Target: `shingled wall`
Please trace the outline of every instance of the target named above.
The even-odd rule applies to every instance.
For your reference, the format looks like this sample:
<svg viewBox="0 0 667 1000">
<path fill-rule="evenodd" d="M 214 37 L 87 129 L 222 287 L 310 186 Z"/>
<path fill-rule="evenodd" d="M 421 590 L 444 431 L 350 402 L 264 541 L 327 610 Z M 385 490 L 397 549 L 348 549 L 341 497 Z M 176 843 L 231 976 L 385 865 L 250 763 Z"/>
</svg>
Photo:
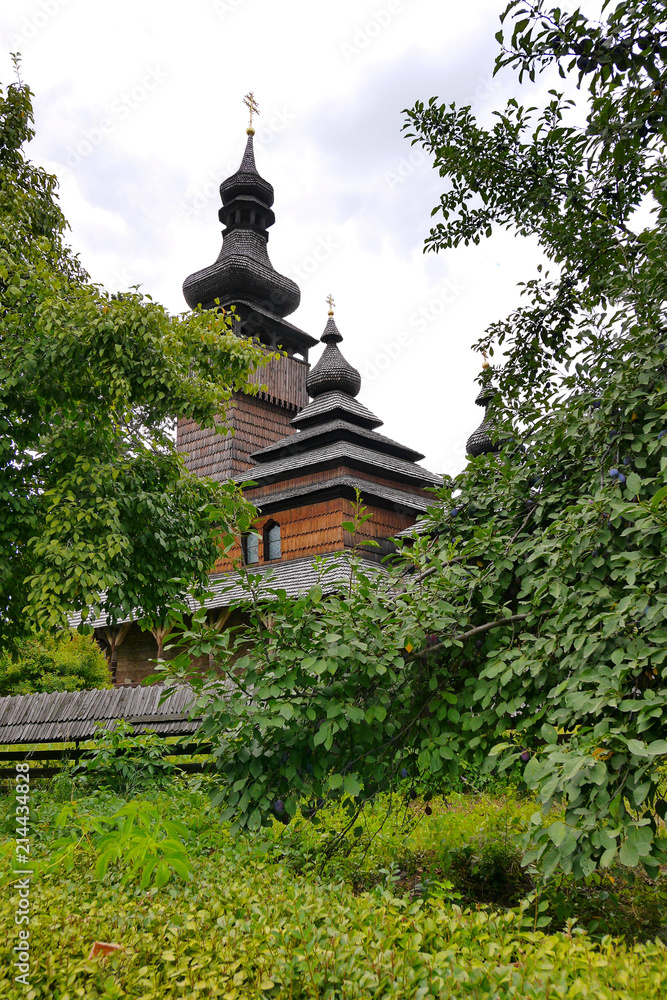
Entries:
<svg viewBox="0 0 667 1000">
<path fill-rule="evenodd" d="M 250 382 L 267 386 L 257 397 L 234 392 L 232 399 L 234 404 L 229 406 L 221 422 L 233 427 L 235 432 L 223 435 L 210 428 L 202 428 L 194 420 L 178 420 L 176 449 L 185 457 L 188 468 L 197 474 L 224 481 L 245 470 L 252 464 L 249 456 L 254 452 L 294 433 L 289 420 L 307 404 L 306 379 L 308 365 L 297 358 L 283 357 L 271 361 L 251 375 Z"/>
</svg>

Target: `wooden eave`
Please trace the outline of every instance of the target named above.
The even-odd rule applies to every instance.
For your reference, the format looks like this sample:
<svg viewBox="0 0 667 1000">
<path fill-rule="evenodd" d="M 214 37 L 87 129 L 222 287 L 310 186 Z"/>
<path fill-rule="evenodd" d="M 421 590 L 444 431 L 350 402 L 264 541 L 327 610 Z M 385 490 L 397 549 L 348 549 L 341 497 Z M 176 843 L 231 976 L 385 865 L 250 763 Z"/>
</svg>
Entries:
<svg viewBox="0 0 667 1000">
<path fill-rule="evenodd" d="M 297 432 L 253 453 L 250 457 L 260 464 L 274 459 L 287 457 L 307 445 L 310 450 L 336 441 L 343 440 L 412 462 L 417 462 L 426 456 L 416 451 L 374 431 L 353 424 L 345 420 L 338 419 L 329 421 Z"/>
<path fill-rule="evenodd" d="M 296 454 L 264 464 L 252 466 L 232 478 L 237 483 L 252 481 L 261 486 L 288 480 L 296 475 L 302 475 L 344 466 L 397 482 L 417 484 L 423 488 L 442 485 L 442 478 L 415 464 L 389 455 L 383 454 L 347 441 L 337 441 L 301 454 Z"/>
<path fill-rule="evenodd" d="M 263 515 L 304 506 L 323 500 L 341 498 L 355 501 L 357 488 L 364 503 L 390 510 L 401 510 L 413 515 L 424 513 L 433 501 L 414 493 L 409 493 L 388 487 L 360 477 L 343 475 L 311 485 L 302 485 L 282 490 L 248 497 Z"/>
</svg>

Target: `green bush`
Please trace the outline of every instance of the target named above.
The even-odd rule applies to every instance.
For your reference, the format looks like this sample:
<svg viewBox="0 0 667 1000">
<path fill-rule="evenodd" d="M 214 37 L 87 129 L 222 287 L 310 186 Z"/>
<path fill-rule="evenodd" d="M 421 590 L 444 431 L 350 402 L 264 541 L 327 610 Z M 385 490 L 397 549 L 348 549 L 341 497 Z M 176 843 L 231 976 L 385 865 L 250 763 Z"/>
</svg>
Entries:
<svg viewBox="0 0 667 1000">
<path fill-rule="evenodd" d="M 199 777 L 146 792 L 141 801 L 125 802 L 105 788 L 63 810 L 46 787 L 30 792 L 35 875 L 30 888 L 30 983 L 27 989 L 12 977 L 18 885 L 5 884 L 0 907 L 0 924 L 7 932 L 0 940 L 0 995 L 8 999 L 113 1000 L 134 997 L 156 1000 L 202 996 L 241 1000 L 263 997 L 329 1000 L 379 998 L 465 1000 L 559 999 L 658 1000 L 667 994 L 667 952 L 661 940 L 638 943 L 599 933 L 596 940 L 577 924 L 582 886 L 551 879 L 552 897 L 545 890 L 511 909 L 456 905 L 454 897 L 466 884 L 455 863 L 467 854 L 480 860 L 480 873 L 498 871 L 520 831 L 529 821 L 532 804 L 509 793 L 502 797 L 454 795 L 425 802 L 396 796 L 379 801 L 365 817 L 362 835 L 344 835 L 319 876 L 313 862 L 334 839 L 347 814 L 339 802 L 322 808 L 319 827 L 299 817 L 252 834 L 232 835 L 199 786 L 206 783 Z M 559 893 L 570 894 L 563 932 L 549 933 L 551 913 Z M 93 941 L 115 942 L 121 948 L 107 958 L 87 959 Z M 65 833 L 81 845 L 66 853 L 61 869 L 49 869 Z M 627 901 L 626 914 L 644 905 L 644 883 Z M 7 878 L 13 843 L 7 840 L 8 854 L 0 849 L 0 872 Z M 189 833 L 169 828 L 167 816 L 178 817 Z M 355 883 L 355 870 L 368 876 L 366 891 Z M 13 802 L 0 800 L 0 813 L 13 814 Z M 155 884 L 147 889 L 146 863 Z M 633 873 L 625 870 L 626 894 Z M 301 858 L 303 875 L 294 871 Z"/>
<path fill-rule="evenodd" d="M 667 951 L 661 942 L 632 945 L 608 936 L 596 943 L 571 920 L 564 933 L 546 934 L 534 930 L 534 917 L 527 904 L 510 911 L 466 910 L 434 895 L 426 900 L 399 894 L 389 876 L 368 892 L 356 893 L 349 884 L 298 876 L 276 860 L 276 854 L 296 833 L 280 824 L 252 836 L 233 836 L 201 795 L 176 784 L 152 796 L 159 811 L 169 808 L 190 827 L 192 855 L 189 876 L 147 890 L 127 882 L 123 865 L 111 863 L 100 883 L 94 879 L 95 858 L 87 848 L 73 856 L 71 869 L 49 873 L 42 870 L 31 886 L 30 983 L 28 989 L 13 980 L 14 917 L 19 895 L 7 884 L 0 905 L 0 921 L 8 931 L 0 941 L 0 994 L 10 1000 L 59 998 L 168 1000 L 202 996 L 241 1000 L 269 997 L 294 1000 L 360 998 L 507 1000 L 514 998 L 594 998 L 600 1000 L 660 1000 L 667 989 Z M 511 803 L 434 803 L 432 816 L 419 818 L 408 839 L 420 851 L 452 817 L 452 844 L 461 846 L 475 826 L 502 833 Z M 399 843 L 398 813 L 382 827 L 386 845 L 376 853 L 375 864 L 389 856 L 389 845 Z M 94 940 L 121 945 L 109 958 L 87 959 Z M 37 819 L 47 812 L 48 794 L 35 792 L 33 806 Z M 79 804 L 81 818 L 102 805 L 97 796 Z M 55 844 L 42 842 L 38 854 L 46 859 Z M 53 837 L 63 830 L 51 822 Z"/>
<path fill-rule="evenodd" d="M 98 688 L 110 688 L 111 684 L 106 659 L 93 638 L 72 632 L 58 634 L 36 633 L 29 639 L 23 640 L 14 655 L 6 651 L 0 654 L 0 696 L 29 694 L 43 692 L 84 690 Z"/>
<path fill-rule="evenodd" d="M 120 719 L 112 729 L 103 729 L 97 738 L 94 754 L 75 769 L 74 774 L 83 774 L 97 786 L 103 785 L 124 795 L 129 795 L 146 786 L 159 787 L 172 776 L 176 765 L 164 757 L 167 746 L 165 739 L 153 732 L 135 736 L 132 725 Z"/>
</svg>

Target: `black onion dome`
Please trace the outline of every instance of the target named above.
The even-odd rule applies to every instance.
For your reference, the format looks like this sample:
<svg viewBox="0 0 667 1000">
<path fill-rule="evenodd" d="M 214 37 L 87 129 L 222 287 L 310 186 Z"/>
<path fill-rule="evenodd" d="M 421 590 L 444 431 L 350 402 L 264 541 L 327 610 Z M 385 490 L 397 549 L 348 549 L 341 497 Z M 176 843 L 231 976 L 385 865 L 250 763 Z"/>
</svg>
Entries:
<svg viewBox="0 0 667 1000">
<path fill-rule="evenodd" d="M 326 346 L 325 350 L 315 366 L 311 370 L 307 376 L 306 387 L 310 396 L 314 398 L 329 392 L 340 392 L 355 398 L 361 389 L 361 375 L 342 355 L 337 345 L 343 338 L 337 328 L 332 316 L 330 315 L 323 334 L 320 339 Z"/>
<path fill-rule="evenodd" d="M 254 160 L 253 137 L 250 133 L 239 170 L 220 184 L 222 207 L 219 211 L 219 219 L 224 224 L 222 249 L 214 264 L 188 276 L 182 286 L 186 301 L 191 308 L 201 305 L 206 308 L 212 308 L 217 298 L 223 307 L 239 300 L 249 301 L 273 315 L 281 318 L 293 312 L 300 304 L 300 291 L 295 282 L 277 272 L 270 261 L 267 250 L 268 234 L 267 230 L 276 220 L 271 208 L 274 198 L 273 186 L 258 174 Z"/>
<path fill-rule="evenodd" d="M 273 186 L 259 175 L 256 167 L 254 155 L 253 135 L 249 134 L 241 164 L 237 172 L 222 182 L 219 189 L 223 208 L 240 195 L 254 197 L 268 209 L 272 206 L 274 199 L 274 191 Z M 219 215 L 224 222 L 223 212 L 221 208 Z"/>
<path fill-rule="evenodd" d="M 493 385 L 489 384 L 482 388 L 475 401 L 476 405 L 485 406 L 484 420 L 476 430 L 469 437 L 466 444 L 466 453 L 474 457 L 483 454 L 500 451 L 500 444 L 492 441 L 489 432 L 493 431 L 492 426 L 488 419 L 488 407 L 496 394 Z"/>
</svg>

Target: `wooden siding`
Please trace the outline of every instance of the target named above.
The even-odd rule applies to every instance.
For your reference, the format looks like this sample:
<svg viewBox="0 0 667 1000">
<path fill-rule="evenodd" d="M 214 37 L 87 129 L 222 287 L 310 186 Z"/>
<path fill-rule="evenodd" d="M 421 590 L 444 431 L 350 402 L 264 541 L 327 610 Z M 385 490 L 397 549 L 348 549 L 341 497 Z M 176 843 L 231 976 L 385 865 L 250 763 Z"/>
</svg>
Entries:
<svg viewBox="0 0 667 1000">
<path fill-rule="evenodd" d="M 235 407 L 229 407 L 226 416 L 220 419 L 235 429 L 235 434 L 220 435 L 210 428 L 202 428 L 191 420 L 179 420 L 177 436 L 177 450 L 184 456 L 187 467 L 200 476 L 209 476 L 219 481 L 224 481 L 254 465 L 249 457 L 251 453 L 295 432 L 289 423 L 291 416 L 287 410 L 265 400 L 238 393 L 233 396 Z"/>
<path fill-rule="evenodd" d="M 224 481 L 251 466 L 250 454 L 296 432 L 289 424 L 292 417 L 307 404 L 306 379 L 309 368 L 307 363 L 291 357 L 272 359 L 248 378 L 251 383 L 266 385 L 266 391 L 256 396 L 234 393 L 230 404 L 219 422 L 233 428 L 234 432 L 223 435 L 210 428 L 202 428 L 192 420 L 178 420 L 176 448 L 184 457 L 188 468 L 197 474 Z"/>
<path fill-rule="evenodd" d="M 261 517 L 254 523 L 260 533 L 259 546 L 259 555 L 260 563 L 264 563 L 262 528 L 268 520 L 275 520 L 281 527 L 281 561 L 343 549 L 342 511 L 345 501 L 340 498 L 282 511 L 273 517 L 269 516 Z M 214 572 L 224 572 L 233 568 L 233 561 L 241 558 L 240 546 L 235 546 L 227 555 L 216 563 Z"/>
<path fill-rule="evenodd" d="M 118 648 L 118 660 L 116 678 L 116 686 L 133 685 L 140 684 L 144 678 L 153 674 L 155 670 L 155 662 L 157 658 L 157 642 L 150 631 L 142 631 L 137 624 L 133 623 L 122 644 Z M 203 669 L 208 666 L 208 656 L 192 660 L 193 665 Z M 181 650 L 177 647 L 173 649 L 164 651 L 164 660 L 172 660 Z M 236 615 L 232 615 L 226 624 L 226 628 L 233 624 L 237 624 L 240 619 Z M 170 645 L 168 636 L 165 641 L 165 645 Z"/>
<path fill-rule="evenodd" d="M 258 369 L 249 377 L 248 381 L 254 384 L 261 384 L 266 386 L 266 391 L 260 392 L 260 398 L 290 410 L 292 416 L 306 406 L 308 402 L 308 395 L 306 389 L 306 379 L 310 366 L 305 362 L 293 357 L 271 358 L 267 364 Z"/>
<path fill-rule="evenodd" d="M 262 529 L 267 520 L 273 520 L 281 526 L 281 562 L 310 555 L 315 556 L 342 550 L 360 540 L 370 538 L 382 540 L 413 524 L 415 519 L 410 514 L 393 511 L 367 504 L 367 512 L 372 514 L 371 520 L 366 523 L 356 540 L 342 528 L 343 522 L 353 520 L 353 501 L 343 498 L 335 498 L 286 510 L 260 518 L 254 523 L 260 534 L 259 545 L 260 565 L 264 564 Z M 236 546 L 216 563 L 214 572 L 218 573 L 232 570 L 234 561 L 241 558 L 240 546 Z"/>
</svg>

